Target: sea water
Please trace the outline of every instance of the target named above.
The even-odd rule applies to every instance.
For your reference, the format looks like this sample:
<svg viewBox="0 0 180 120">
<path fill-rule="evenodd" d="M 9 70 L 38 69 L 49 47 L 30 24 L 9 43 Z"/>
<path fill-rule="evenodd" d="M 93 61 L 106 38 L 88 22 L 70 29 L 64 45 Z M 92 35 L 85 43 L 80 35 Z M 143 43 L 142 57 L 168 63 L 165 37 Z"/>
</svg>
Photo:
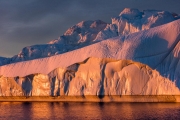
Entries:
<svg viewBox="0 0 180 120">
<path fill-rule="evenodd" d="M 0 102 L 0 119 L 14 120 L 18 119 L 19 120 L 39 120 L 52 119 L 50 120 L 57 119 L 63 119 L 67 120 L 80 119 L 80 120 L 89 119 L 105 119 L 103 120 L 116 119 L 161 119 L 159 120 L 166 119 L 180 119 L 180 103 L 92 103 L 88 102 L 84 103 L 80 102 Z"/>
</svg>

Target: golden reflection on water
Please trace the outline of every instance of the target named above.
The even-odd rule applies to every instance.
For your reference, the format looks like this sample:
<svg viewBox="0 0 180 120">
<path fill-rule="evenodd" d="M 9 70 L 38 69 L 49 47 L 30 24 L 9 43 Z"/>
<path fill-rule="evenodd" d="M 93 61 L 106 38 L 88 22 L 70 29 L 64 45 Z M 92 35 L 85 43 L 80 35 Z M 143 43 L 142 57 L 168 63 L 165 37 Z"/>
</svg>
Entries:
<svg viewBox="0 0 180 120">
<path fill-rule="evenodd" d="M 173 118 L 176 119 L 180 119 L 180 103 L 82 103 L 68 102 L 70 103 L 62 102 L 11 102 L 1 102 L 0 105 L 0 119 L 24 119 L 28 120 L 41 119 L 147 119 L 145 118 L 152 119 L 169 119 Z"/>
<path fill-rule="evenodd" d="M 43 118 L 49 118 L 51 113 L 50 112 L 50 105 L 49 104 L 45 104 L 40 102 L 37 104 L 32 104 L 31 110 L 32 112 L 32 118 L 42 119 Z"/>
</svg>

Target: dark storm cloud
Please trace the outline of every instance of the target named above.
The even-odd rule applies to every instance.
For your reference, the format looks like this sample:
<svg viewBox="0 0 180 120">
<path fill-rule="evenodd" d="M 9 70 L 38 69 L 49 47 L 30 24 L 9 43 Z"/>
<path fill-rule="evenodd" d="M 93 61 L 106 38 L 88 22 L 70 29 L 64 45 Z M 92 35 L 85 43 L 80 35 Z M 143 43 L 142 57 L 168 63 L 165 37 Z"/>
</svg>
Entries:
<svg viewBox="0 0 180 120">
<path fill-rule="evenodd" d="M 46 43 L 51 40 L 57 38 L 65 32 L 68 28 L 77 23 L 83 20 L 93 20 L 100 19 L 106 22 L 111 22 L 111 17 L 116 16 L 126 7 L 137 8 L 141 10 L 146 9 L 160 9 L 180 13 L 179 0 L 149 0 L 151 1 L 143 0 L 65 0 L 7 0 L 0 0 L 0 42 L 3 44 L 0 44 L 0 56 L 11 56 L 18 53 L 20 49 L 26 46 L 34 44 Z"/>
</svg>

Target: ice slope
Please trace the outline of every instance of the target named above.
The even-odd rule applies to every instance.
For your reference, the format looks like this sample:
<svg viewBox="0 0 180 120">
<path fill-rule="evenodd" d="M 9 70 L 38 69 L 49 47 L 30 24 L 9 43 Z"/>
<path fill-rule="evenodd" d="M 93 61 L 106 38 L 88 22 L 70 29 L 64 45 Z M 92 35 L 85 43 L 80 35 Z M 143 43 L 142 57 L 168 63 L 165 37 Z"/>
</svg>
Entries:
<svg viewBox="0 0 180 120">
<path fill-rule="evenodd" d="M 154 10 L 146 10 L 142 12 L 141 12 L 137 9 L 125 8 L 120 14 L 119 16 L 115 17 L 112 18 L 112 23 L 108 24 L 100 20 L 90 21 L 83 21 L 75 25 L 70 28 L 61 36 L 58 39 L 52 40 L 47 44 L 28 46 L 22 49 L 23 50 L 19 52 L 19 54 L 14 56 L 14 57 L 7 59 L 1 60 L 0 65 L 4 65 L 6 64 L 13 63 L 21 61 L 25 61 L 40 58 L 52 56 L 58 54 L 64 53 L 70 51 L 81 48 L 85 46 L 99 42 L 99 41 L 118 36 L 128 35 L 129 34 L 154 27 L 168 23 L 175 20 L 175 19 L 179 19 L 177 14 L 172 14 L 166 11 Z"/>
<path fill-rule="evenodd" d="M 152 69 L 146 65 L 136 62 L 129 60 L 117 60 L 101 58 L 88 58 L 80 63 L 76 63 L 65 68 L 58 68 L 54 70 L 47 74 L 40 74 L 40 73 L 28 75 L 23 77 L 8 77 L 0 76 L 0 96 L 64 96 L 62 95 L 71 96 L 84 96 L 93 95 L 101 97 L 103 96 L 120 95 L 179 95 L 180 91 L 173 82 L 168 79 L 161 76 L 157 71 Z"/>
<path fill-rule="evenodd" d="M 156 69 L 160 72 L 160 74 L 167 78 L 168 78 L 173 81 L 176 82 L 177 86 L 180 86 L 180 42 L 178 42 L 174 49 L 163 59 L 165 60 L 162 60 L 161 64 L 157 65 Z"/>
</svg>

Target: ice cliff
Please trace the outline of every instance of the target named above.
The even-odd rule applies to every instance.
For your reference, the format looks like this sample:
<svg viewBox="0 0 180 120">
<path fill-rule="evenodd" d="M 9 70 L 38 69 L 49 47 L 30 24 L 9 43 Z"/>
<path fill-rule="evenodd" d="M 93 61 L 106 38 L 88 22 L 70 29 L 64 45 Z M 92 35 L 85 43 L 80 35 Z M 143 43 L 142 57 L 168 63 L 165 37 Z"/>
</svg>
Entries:
<svg viewBox="0 0 180 120">
<path fill-rule="evenodd" d="M 146 65 L 128 60 L 119 60 L 96 58 L 89 58 L 81 62 L 73 64 L 66 68 L 58 68 L 54 70 L 47 74 L 38 73 L 29 75 L 22 77 L 17 76 L 15 77 L 6 77 L 0 76 L 0 96 L 64 96 L 62 95 L 71 96 L 84 96 L 93 95 L 101 97 L 105 95 L 111 96 L 112 95 L 179 95 L 180 91 L 173 82 L 168 79 L 161 76 L 157 71 L 152 69 Z"/>
<path fill-rule="evenodd" d="M 179 94 L 180 82 L 180 58 L 179 53 L 180 49 L 180 20 L 178 15 L 172 14 L 166 11 L 148 10 L 141 12 L 136 9 L 127 9 L 127 8 L 122 11 L 118 17 L 112 18 L 112 24 L 108 24 L 100 20 L 92 21 L 83 21 L 70 28 L 61 36 L 56 40 L 51 40 L 48 44 L 25 47 L 19 54 L 11 58 L 3 58 L 1 61 L 0 73 L 1 77 L 0 80 L 1 96 L 16 96 L 20 95 L 37 96 L 47 96 L 51 95 L 55 96 L 60 95 L 95 95 L 99 96 L 104 95 L 175 95 Z"/>
</svg>

